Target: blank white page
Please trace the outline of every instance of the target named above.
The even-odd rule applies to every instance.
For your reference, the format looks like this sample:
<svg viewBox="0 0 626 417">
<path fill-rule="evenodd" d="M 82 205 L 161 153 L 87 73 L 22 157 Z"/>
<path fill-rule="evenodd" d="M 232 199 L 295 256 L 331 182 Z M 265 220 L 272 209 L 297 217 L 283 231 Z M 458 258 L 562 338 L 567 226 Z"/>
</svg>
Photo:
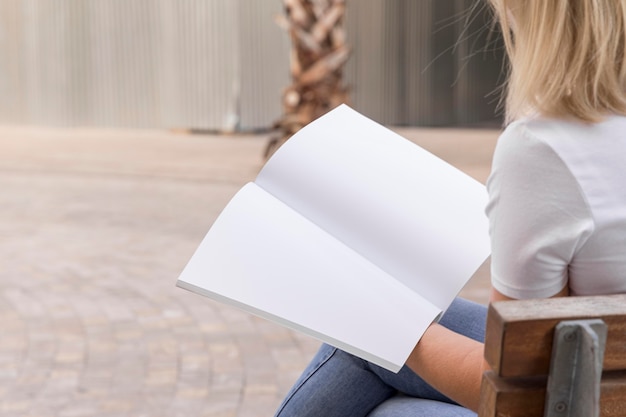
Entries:
<svg viewBox="0 0 626 417">
<path fill-rule="evenodd" d="M 291 328 L 301 331 L 393 371 L 398 371 L 425 330 L 441 311 L 354 251 L 251 182 L 234 197 L 218 218 L 179 277 L 178 286 L 238 307 Z"/>
<path fill-rule="evenodd" d="M 484 186 L 461 171 L 404 138 L 346 106 L 342 105 L 300 130 L 276 152 L 257 177 L 256 183 L 391 275 L 444 310 L 490 253 L 487 218 L 484 212 L 487 201 L 487 194 Z"/>
</svg>

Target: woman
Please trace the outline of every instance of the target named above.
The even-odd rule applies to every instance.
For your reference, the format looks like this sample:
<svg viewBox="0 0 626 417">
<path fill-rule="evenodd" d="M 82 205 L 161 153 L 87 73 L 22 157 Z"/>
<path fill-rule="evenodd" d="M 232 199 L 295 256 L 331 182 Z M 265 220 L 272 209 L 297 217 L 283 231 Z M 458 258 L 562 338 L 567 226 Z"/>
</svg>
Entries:
<svg viewBox="0 0 626 417">
<path fill-rule="evenodd" d="M 486 210 L 489 219 L 492 244 L 492 300 L 620 293 L 626 292 L 626 91 L 626 0 L 490 0 L 504 35 L 510 66 L 506 97 L 507 127 L 499 139 L 494 155 L 492 172 L 487 184 L 490 200 Z M 324 345 L 280 407 L 276 416 L 473 416 L 478 407 L 481 376 L 483 371 L 483 341 L 486 308 L 460 299 L 454 302 L 439 324 L 431 325 L 415 348 L 401 372 L 394 374 L 331 347 Z"/>
</svg>

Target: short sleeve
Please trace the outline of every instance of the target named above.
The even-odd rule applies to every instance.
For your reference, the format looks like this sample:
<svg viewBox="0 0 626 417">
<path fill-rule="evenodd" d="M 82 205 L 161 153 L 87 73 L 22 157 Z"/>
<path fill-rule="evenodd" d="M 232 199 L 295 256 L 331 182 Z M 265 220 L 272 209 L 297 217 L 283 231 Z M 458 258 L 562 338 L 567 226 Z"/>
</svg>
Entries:
<svg viewBox="0 0 626 417">
<path fill-rule="evenodd" d="M 518 122 L 509 126 L 500 137 L 494 153 L 492 171 L 487 183 L 489 201 L 486 212 L 489 219 L 492 249 L 491 272 L 493 287 L 506 296 L 519 299 L 550 297 L 564 288 L 568 282 L 568 266 L 576 253 L 584 243 L 593 229 L 593 221 L 587 204 L 577 181 L 557 153 L 543 140 L 534 136 L 523 122 Z"/>
</svg>

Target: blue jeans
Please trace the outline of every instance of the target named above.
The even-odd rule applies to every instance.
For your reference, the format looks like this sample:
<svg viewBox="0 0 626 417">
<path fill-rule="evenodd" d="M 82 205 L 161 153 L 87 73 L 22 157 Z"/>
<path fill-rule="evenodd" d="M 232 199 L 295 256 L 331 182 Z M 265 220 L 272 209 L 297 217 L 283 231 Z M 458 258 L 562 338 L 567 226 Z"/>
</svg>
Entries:
<svg viewBox="0 0 626 417">
<path fill-rule="evenodd" d="M 275 417 L 411 417 L 464 417 L 477 416 L 473 412 L 456 404 L 433 388 L 406 366 L 396 374 L 333 347 L 324 344 L 292 388 L 277 411 Z M 457 298 L 443 316 L 439 323 L 454 331 L 479 341 L 484 341 L 486 314 L 486 307 L 463 299 Z"/>
</svg>

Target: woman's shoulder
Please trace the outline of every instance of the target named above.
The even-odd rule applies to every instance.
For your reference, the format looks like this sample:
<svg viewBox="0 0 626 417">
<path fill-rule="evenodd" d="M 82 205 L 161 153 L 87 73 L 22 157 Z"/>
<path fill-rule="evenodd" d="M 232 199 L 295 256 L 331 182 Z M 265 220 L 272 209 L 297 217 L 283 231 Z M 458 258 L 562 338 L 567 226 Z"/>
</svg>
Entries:
<svg viewBox="0 0 626 417">
<path fill-rule="evenodd" d="M 505 127 L 498 140 L 494 156 L 495 161 L 501 158 L 513 158 L 517 160 L 521 158 L 528 158 L 533 159 L 540 155 L 544 154 L 546 148 L 551 148 L 549 143 L 556 134 L 557 128 L 560 124 L 560 121 L 540 118 L 524 118 L 514 121 Z"/>
<path fill-rule="evenodd" d="M 626 150 L 626 116 L 610 116 L 601 121 L 594 123 L 586 123 L 581 121 L 541 117 L 536 116 L 520 119 L 513 122 L 506 127 L 498 141 L 496 150 L 501 153 L 523 153 L 536 155 L 545 153 L 547 148 L 567 160 L 571 157 L 593 154 L 598 155 L 610 155 L 616 152 L 622 156 Z"/>
<path fill-rule="evenodd" d="M 549 179 L 557 182 L 589 177 L 588 173 L 593 172 L 592 177 L 596 177 L 602 171 L 618 171 L 623 175 L 623 157 L 626 153 L 626 117 L 619 116 L 610 118 L 598 123 L 591 124 L 572 120 L 554 119 L 542 117 L 530 117 L 517 120 L 508 125 L 499 138 L 493 156 L 492 170 L 504 173 L 525 176 L 530 172 L 542 172 L 546 181 Z"/>
<path fill-rule="evenodd" d="M 595 123 L 590 123 L 573 119 L 552 118 L 535 115 L 519 119 L 509 124 L 504 130 L 503 135 L 515 137 L 528 137 L 540 140 L 548 141 L 552 138 L 557 137 L 577 138 L 595 137 L 614 136 L 626 138 L 626 116 L 622 115 L 611 115 Z"/>
</svg>

